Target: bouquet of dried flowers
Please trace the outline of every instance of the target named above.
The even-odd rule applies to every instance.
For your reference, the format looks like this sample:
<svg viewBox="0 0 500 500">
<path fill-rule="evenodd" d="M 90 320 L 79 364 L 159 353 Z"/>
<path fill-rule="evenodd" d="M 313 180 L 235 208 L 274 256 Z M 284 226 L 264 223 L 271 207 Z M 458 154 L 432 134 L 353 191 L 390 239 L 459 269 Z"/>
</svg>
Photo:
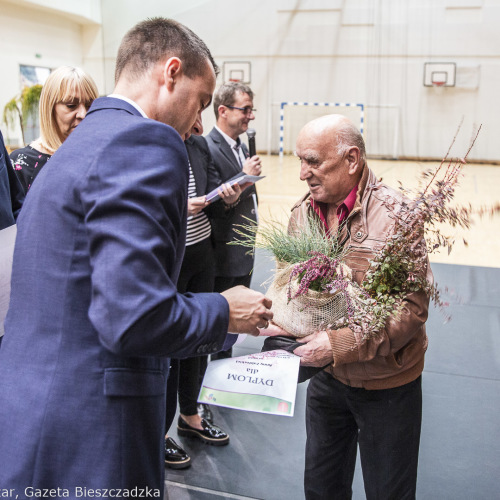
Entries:
<svg viewBox="0 0 500 500">
<path fill-rule="evenodd" d="M 353 283 L 350 269 L 344 263 L 346 250 L 336 237 L 327 238 L 322 224 L 315 218 L 307 218 L 300 231 L 290 233 L 276 221 L 272 221 L 262 227 L 257 236 L 257 228 L 249 224 L 240 227 L 237 231 L 239 235 L 238 245 L 269 249 L 276 259 L 277 268 L 271 284 L 266 294 L 273 302 L 274 322 L 288 332 L 297 337 L 302 337 L 324 328 L 331 327 L 332 323 L 343 318 L 350 317 L 357 285 Z"/>
<path fill-rule="evenodd" d="M 290 333 L 298 337 L 326 328 L 336 329 L 348 326 L 366 339 L 379 333 L 391 316 L 396 317 L 403 310 L 405 297 L 414 292 L 425 292 L 437 306 L 443 309 L 448 304 L 440 299 L 440 291 L 436 284 L 428 281 L 426 275 L 429 254 L 442 247 L 452 250 L 453 239 L 441 233 L 441 223 L 470 228 L 472 208 L 450 206 L 460 179 L 462 169 L 479 133 L 480 126 L 465 156 L 451 161 L 448 156 L 457 136 L 458 130 L 445 157 L 438 166 L 423 173 L 417 190 L 413 192 L 400 186 L 401 197 L 384 199 L 383 202 L 394 219 L 393 232 L 373 259 L 361 285 L 354 282 L 345 261 L 350 248 L 344 248 L 333 235 L 327 237 L 321 223 L 314 218 L 309 218 L 300 232 L 291 232 L 273 220 L 260 229 L 251 225 L 240 226 L 238 244 L 250 247 L 254 246 L 270 250 L 277 260 L 277 270 L 267 294 L 273 301 L 274 322 Z M 500 211 L 498 206 L 489 211 Z"/>
</svg>

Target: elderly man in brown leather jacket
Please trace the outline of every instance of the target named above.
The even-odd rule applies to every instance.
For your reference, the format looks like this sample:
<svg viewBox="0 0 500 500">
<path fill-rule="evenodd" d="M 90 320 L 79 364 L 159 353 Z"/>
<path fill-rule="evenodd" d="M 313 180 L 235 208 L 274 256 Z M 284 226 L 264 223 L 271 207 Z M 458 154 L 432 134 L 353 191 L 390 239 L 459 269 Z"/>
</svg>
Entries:
<svg viewBox="0 0 500 500">
<path fill-rule="evenodd" d="M 352 485 L 358 442 L 367 499 L 410 499 L 415 497 L 422 408 L 421 378 L 427 344 L 425 327 L 430 299 L 423 293 L 412 293 L 406 297 L 402 314 L 390 319 L 381 334 L 364 341 L 349 328 L 317 332 L 300 340 L 306 344 L 294 350 L 304 366 L 329 366 L 310 380 L 307 396 L 306 424 L 307 432 L 305 475 L 306 499 L 347 499 L 352 497 Z M 354 280 L 361 283 L 372 259 L 391 233 L 394 219 L 384 201 L 388 197 L 401 198 L 400 194 L 378 181 L 367 165 L 363 138 L 355 126 L 342 115 L 330 115 L 311 121 L 301 131 L 296 142 L 296 153 L 300 161 L 300 179 L 308 183 L 309 193 L 292 208 L 291 229 L 300 228 L 307 214 L 319 217 L 327 230 L 334 234 L 340 231 L 340 237 L 349 250 L 346 262 L 352 269 Z M 428 265 L 427 278 L 432 283 L 431 269 Z"/>
</svg>

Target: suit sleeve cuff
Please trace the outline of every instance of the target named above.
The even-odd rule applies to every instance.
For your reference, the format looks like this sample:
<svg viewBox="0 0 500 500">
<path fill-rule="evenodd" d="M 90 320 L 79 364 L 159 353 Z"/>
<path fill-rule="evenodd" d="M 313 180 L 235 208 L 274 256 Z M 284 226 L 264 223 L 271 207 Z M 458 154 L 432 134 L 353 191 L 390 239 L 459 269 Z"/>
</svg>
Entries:
<svg viewBox="0 0 500 500">
<path fill-rule="evenodd" d="M 228 333 L 226 337 L 221 350 L 223 351 L 227 350 L 233 346 L 236 342 L 238 339 L 239 335 L 237 334 Z"/>
</svg>

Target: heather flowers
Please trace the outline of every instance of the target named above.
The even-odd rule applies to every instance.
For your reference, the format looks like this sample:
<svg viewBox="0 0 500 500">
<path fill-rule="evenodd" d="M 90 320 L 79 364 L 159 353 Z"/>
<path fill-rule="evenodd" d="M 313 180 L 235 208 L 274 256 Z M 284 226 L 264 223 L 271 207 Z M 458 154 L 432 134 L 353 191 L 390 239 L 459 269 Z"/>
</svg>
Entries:
<svg viewBox="0 0 500 500">
<path fill-rule="evenodd" d="M 310 251 L 311 258 L 304 262 L 299 263 L 294 266 L 289 278 L 289 282 L 297 279 L 299 286 L 293 295 L 290 287 L 288 288 L 287 295 L 288 301 L 292 300 L 300 295 L 305 295 L 308 290 L 314 290 L 320 292 L 326 290 L 333 290 L 341 288 L 340 284 L 345 278 L 342 268 L 340 259 L 331 258 L 317 251 Z"/>
</svg>

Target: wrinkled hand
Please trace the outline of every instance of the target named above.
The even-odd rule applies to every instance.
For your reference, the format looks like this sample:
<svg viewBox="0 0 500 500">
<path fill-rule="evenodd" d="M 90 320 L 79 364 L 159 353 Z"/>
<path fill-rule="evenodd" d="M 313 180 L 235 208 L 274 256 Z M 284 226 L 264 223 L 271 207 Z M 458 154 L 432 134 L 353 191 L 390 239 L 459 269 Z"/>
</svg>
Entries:
<svg viewBox="0 0 500 500">
<path fill-rule="evenodd" d="M 245 174 L 260 176 L 262 167 L 260 157 L 256 155 L 253 156 L 246 159 L 242 169 Z"/>
<path fill-rule="evenodd" d="M 206 196 L 202 196 L 200 197 L 188 198 L 188 216 L 192 216 L 197 214 L 207 206 L 208 206 L 209 202 L 206 201 Z"/>
<path fill-rule="evenodd" d="M 235 204 L 241 194 L 242 190 L 241 186 L 237 184 L 231 186 L 227 183 L 221 185 L 218 189 L 218 193 L 220 197 L 224 202 L 225 204 L 230 205 Z"/>
<path fill-rule="evenodd" d="M 301 346 L 294 350 L 294 354 L 301 357 L 300 364 L 304 366 L 323 367 L 333 362 L 333 354 L 330 342 L 330 340 L 326 331 L 320 331 L 297 340 L 307 345 Z"/>
<path fill-rule="evenodd" d="M 267 327 L 269 322 L 273 318 L 273 313 L 270 309 L 272 304 L 271 300 L 267 298 L 261 293 L 250 289 L 240 285 L 229 289 L 221 293 L 228 301 L 230 310 L 228 331 L 232 333 L 246 333 L 255 336 L 259 336 L 259 328 Z"/>
<path fill-rule="evenodd" d="M 259 336 L 267 336 L 271 337 L 278 336 L 284 336 L 293 337 L 293 335 L 284 330 L 280 327 L 271 321 L 268 326 L 259 330 Z"/>
</svg>

